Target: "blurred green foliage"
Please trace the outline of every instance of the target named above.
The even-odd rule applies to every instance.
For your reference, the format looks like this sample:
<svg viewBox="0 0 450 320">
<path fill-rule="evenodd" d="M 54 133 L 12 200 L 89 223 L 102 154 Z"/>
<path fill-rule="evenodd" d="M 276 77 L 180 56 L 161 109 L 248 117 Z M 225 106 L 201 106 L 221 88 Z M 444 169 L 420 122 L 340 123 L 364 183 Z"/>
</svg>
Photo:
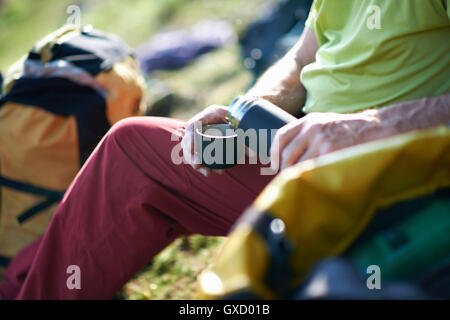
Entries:
<svg viewBox="0 0 450 320">
<path fill-rule="evenodd" d="M 5 70 L 12 63 L 29 50 L 36 40 L 64 24 L 70 15 L 65 11 L 69 5 L 75 4 L 81 8 L 81 24 L 90 24 L 99 29 L 117 34 L 134 47 L 151 35 L 166 28 L 185 27 L 203 19 L 225 19 L 231 21 L 238 32 L 251 20 L 255 18 L 261 10 L 271 0 L 251 0 L 247 1 L 237 0 L 82 0 L 3 0 L 3 4 L 0 8 L 0 70 Z"/>
</svg>

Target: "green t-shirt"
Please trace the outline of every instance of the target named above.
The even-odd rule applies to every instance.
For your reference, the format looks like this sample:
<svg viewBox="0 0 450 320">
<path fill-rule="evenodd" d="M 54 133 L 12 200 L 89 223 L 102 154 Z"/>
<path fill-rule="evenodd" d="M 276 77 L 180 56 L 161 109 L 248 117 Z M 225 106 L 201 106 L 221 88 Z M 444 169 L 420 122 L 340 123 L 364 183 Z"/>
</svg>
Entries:
<svg viewBox="0 0 450 320">
<path fill-rule="evenodd" d="M 314 0 L 306 25 L 315 32 L 319 46 L 314 62 L 304 67 L 301 74 L 301 80 L 307 91 L 307 99 L 304 108 L 304 112 L 338 112 L 343 113 L 384 106 L 398 102 L 450 93 L 450 18 L 449 0 Z"/>
</svg>

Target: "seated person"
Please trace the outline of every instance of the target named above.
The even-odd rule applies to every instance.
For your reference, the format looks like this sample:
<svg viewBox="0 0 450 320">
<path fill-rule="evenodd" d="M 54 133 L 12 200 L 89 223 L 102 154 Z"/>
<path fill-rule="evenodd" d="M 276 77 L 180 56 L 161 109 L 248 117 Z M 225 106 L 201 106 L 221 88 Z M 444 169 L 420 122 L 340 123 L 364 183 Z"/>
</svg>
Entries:
<svg viewBox="0 0 450 320">
<path fill-rule="evenodd" d="M 260 175 L 260 165 L 245 164 L 217 173 L 192 162 L 194 122 L 201 120 L 203 124 L 226 122 L 227 107 L 210 106 L 187 122 L 166 118 L 142 117 L 123 120 L 113 127 L 102 140 L 68 189 L 41 242 L 24 250 L 12 263 L 8 272 L 10 276 L 22 272 L 24 278 L 18 288 L 7 279 L 0 287 L 0 295 L 9 299 L 111 299 L 131 277 L 148 263 L 152 257 L 178 236 L 184 234 L 225 235 L 239 216 L 274 176 Z M 379 1 L 379 7 L 368 1 L 352 0 L 315 0 L 305 29 L 297 44 L 279 61 L 265 73 L 247 95 L 265 99 L 294 114 L 301 108 L 308 114 L 278 130 L 272 149 L 272 167 L 283 169 L 301 161 L 354 145 L 410 131 L 450 123 L 450 41 L 449 0 Z M 184 156 L 192 165 L 174 164 L 171 160 L 172 151 L 181 141 Z M 71 266 L 79 266 L 80 288 L 71 288 L 67 283 Z"/>
</svg>

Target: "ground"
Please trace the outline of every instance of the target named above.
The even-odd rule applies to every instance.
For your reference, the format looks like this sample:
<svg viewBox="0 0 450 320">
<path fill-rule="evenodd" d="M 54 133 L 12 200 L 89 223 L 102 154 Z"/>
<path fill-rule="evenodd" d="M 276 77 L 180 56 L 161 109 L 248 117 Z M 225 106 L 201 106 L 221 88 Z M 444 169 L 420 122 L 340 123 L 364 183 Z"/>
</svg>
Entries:
<svg viewBox="0 0 450 320">
<path fill-rule="evenodd" d="M 117 34 L 133 47 L 137 46 L 150 36 L 159 31 L 190 26 L 203 19 L 225 19 L 231 22 L 238 33 L 242 31 L 248 23 L 257 18 L 274 0 L 142 0 L 127 1 L 123 0 L 39 0 L 5 0 L 0 2 L 0 70 L 5 73 L 8 66 L 25 54 L 37 40 L 66 22 L 69 16 L 66 12 L 68 5 L 75 4 L 81 7 L 81 24 L 91 24 L 96 28 Z M 149 85 L 148 95 L 149 105 L 159 99 L 165 93 L 157 83 L 163 82 L 177 96 L 172 101 L 170 110 L 165 110 L 169 116 L 186 119 L 210 104 L 227 104 L 236 96 L 245 91 L 251 81 L 251 74 L 242 67 L 237 43 L 203 56 L 187 67 L 179 71 L 159 72 L 146 79 Z M 186 299 L 195 298 L 196 276 L 211 263 L 213 257 L 219 250 L 225 238 L 195 236 L 179 239 L 153 259 L 143 270 L 127 283 L 116 298 L 123 299 Z"/>
</svg>

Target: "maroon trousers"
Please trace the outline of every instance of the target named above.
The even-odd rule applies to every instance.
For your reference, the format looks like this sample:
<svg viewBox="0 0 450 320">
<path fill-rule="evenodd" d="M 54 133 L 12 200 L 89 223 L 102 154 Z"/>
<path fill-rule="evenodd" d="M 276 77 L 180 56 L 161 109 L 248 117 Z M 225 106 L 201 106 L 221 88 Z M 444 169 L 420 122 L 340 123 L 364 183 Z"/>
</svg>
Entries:
<svg viewBox="0 0 450 320">
<path fill-rule="evenodd" d="M 259 175 L 260 165 L 239 165 L 220 175 L 214 173 L 206 178 L 185 164 L 174 164 L 171 159 L 174 146 L 180 142 L 170 138 L 184 122 L 166 118 L 140 117 L 122 120 L 109 131 L 80 171 L 67 191 L 54 216 L 43 238 L 27 247 L 13 260 L 5 274 L 6 279 L 0 286 L 0 296 L 7 299 L 111 299 L 129 279 L 147 264 L 151 258 L 181 234 L 225 235 L 242 212 L 255 198 L 272 177 Z M 70 266 L 79 267 L 80 290 L 67 285 L 68 280 L 74 273 Z"/>
</svg>

